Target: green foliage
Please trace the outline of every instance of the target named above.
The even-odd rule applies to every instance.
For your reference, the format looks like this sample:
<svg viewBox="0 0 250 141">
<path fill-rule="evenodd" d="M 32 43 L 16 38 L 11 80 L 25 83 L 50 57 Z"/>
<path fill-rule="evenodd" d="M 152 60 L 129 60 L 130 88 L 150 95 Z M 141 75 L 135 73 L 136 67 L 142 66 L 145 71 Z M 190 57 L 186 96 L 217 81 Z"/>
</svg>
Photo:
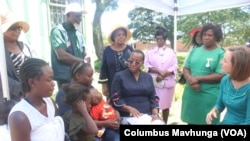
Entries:
<svg viewBox="0 0 250 141">
<path fill-rule="evenodd" d="M 185 43 L 190 45 L 191 39 L 188 34 L 190 30 L 196 27 L 201 26 L 209 22 L 214 23 L 220 24 L 222 28 L 224 36 L 224 39 L 220 44 L 225 47 L 228 46 L 233 46 L 244 45 L 246 41 L 250 36 L 249 29 L 250 31 L 250 13 L 245 11 L 244 9 L 239 7 L 240 8 L 234 8 L 203 13 L 181 16 L 178 17 L 178 32 L 182 34 L 182 41 Z"/>
<path fill-rule="evenodd" d="M 178 67 L 182 67 L 183 63 L 184 65 L 184 61 L 186 57 L 187 56 L 183 56 L 179 55 L 178 57 L 177 55 L 178 63 Z"/>
<path fill-rule="evenodd" d="M 186 85 L 182 85 L 178 83 L 177 82 L 175 89 L 174 97 L 174 101 L 177 101 L 181 99 L 183 93 L 184 87 Z"/>
<path fill-rule="evenodd" d="M 250 6 L 244 9 L 242 7 L 223 10 L 194 14 L 182 16 L 178 16 L 177 21 L 178 32 L 177 38 L 182 40 L 186 44 L 186 48 L 191 46 L 191 39 L 188 34 L 190 30 L 196 27 L 204 25 L 206 23 L 211 22 L 216 23 L 221 25 L 224 33 L 224 40 L 220 44 L 225 47 L 228 46 L 234 46 L 245 45 L 245 43 L 250 36 L 250 32 L 248 32 L 250 29 Z M 154 41 L 154 30 L 156 26 L 162 26 L 167 29 L 168 34 L 168 38 L 173 46 L 173 39 L 174 35 L 173 28 L 173 16 L 170 16 L 144 8 L 136 8 L 129 12 L 128 16 L 131 22 L 128 27 L 133 31 L 133 37 L 135 40 L 146 41 Z"/>
<path fill-rule="evenodd" d="M 182 96 L 183 90 L 185 85 L 179 84 L 178 81 L 180 77 L 180 76 L 182 73 L 182 71 L 185 59 L 187 55 L 187 53 L 178 53 L 177 56 L 178 62 L 178 66 L 176 80 L 177 83 L 175 89 L 174 101 L 175 101 L 179 100 Z"/>
<path fill-rule="evenodd" d="M 102 61 L 98 60 L 94 62 L 94 67 L 95 71 L 100 72 L 101 66 Z"/>
<path fill-rule="evenodd" d="M 155 39 L 154 35 L 155 33 L 155 28 L 158 26 L 164 27 L 167 31 L 167 36 L 171 43 L 172 46 L 173 44 L 173 28 L 174 30 L 173 23 L 173 16 L 168 16 L 162 13 L 153 11 L 153 10 L 148 9 L 139 7 L 140 8 L 136 8 L 129 12 L 128 17 L 129 17 L 131 22 L 130 23 L 128 26 L 133 32 L 133 39 L 135 40 L 146 41 L 154 41 Z"/>
</svg>

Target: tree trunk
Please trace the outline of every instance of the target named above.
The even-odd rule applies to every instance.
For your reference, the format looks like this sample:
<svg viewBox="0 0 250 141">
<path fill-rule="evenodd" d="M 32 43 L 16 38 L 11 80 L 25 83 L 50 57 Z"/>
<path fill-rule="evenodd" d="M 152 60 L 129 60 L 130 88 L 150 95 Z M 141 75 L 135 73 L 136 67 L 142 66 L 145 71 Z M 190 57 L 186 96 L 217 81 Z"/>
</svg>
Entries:
<svg viewBox="0 0 250 141">
<path fill-rule="evenodd" d="M 96 53 L 98 60 L 101 60 L 102 58 L 103 51 L 104 47 L 103 40 L 102 32 L 101 23 L 101 17 L 104 11 L 97 7 L 95 13 L 93 23 L 93 45 L 94 43 Z"/>
</svg>

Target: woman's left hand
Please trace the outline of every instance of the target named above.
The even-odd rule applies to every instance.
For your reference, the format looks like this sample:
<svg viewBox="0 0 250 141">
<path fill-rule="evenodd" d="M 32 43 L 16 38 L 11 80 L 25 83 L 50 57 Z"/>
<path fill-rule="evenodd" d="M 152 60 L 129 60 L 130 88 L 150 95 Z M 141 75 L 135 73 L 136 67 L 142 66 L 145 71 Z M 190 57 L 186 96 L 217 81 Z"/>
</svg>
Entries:
<svg viewBox="0 0 250 141">
<path fill-rule="evenodd" d="M 139 112 L 136 108 L 130 106 L 129 109 L 130 116 L 134 117 L 138 117 L 137 118 L 143 115 L 143 114 Z"/>
<path fill-rule="evenodd" d="M 163 80 L 163 79 L 159 74 L 156 79 L 157 82 L 159 82 Z"/>
<path fill-rule="evenodd" d="M 162 119 L 159 114 L 152 114 L 152 121 L 157 120 L 162 120 Z"/>
</svg>

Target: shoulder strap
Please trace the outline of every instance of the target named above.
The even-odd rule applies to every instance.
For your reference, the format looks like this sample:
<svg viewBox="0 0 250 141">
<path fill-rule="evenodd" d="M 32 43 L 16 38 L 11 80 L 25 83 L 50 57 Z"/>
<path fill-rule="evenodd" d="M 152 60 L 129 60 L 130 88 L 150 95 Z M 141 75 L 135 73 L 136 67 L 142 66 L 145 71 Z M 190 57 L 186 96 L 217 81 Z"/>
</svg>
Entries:
<svg viewBox="0 0 250 141">
<path fill-rule="evenodd" d="M 29 53 L 30 57 L 34 57 L 33 56 L 29 46 L 25 43 L 21 41 L 17 41 L 18 44 L 21 50 L 23 50 L 25 46 L 25 49 L 26 47 Z"/>
</svg>

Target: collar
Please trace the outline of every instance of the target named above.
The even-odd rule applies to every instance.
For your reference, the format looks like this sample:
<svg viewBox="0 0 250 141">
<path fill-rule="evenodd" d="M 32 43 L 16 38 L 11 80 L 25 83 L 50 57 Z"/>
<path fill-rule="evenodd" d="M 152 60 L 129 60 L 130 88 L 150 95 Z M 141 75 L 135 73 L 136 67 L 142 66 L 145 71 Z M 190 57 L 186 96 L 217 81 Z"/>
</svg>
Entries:
<svg viewBox="0 0 250 141">
<path fill-rule="evenodd" d="M 154 52 L 159 52 L 161 48 L 163 51 L 167 48 L 166 45 L 162 46 L 164 47 L 158 47 L 158 46 L 154 48 Z"/>
<path fill-rule="evenodd" d="M 76 30 L 74 26 L 70 25 L 66 22 L 65 22 L 62 24 L 65 29 L 66 30 L 70 30 L 75 32 Z"/>
</svg>

